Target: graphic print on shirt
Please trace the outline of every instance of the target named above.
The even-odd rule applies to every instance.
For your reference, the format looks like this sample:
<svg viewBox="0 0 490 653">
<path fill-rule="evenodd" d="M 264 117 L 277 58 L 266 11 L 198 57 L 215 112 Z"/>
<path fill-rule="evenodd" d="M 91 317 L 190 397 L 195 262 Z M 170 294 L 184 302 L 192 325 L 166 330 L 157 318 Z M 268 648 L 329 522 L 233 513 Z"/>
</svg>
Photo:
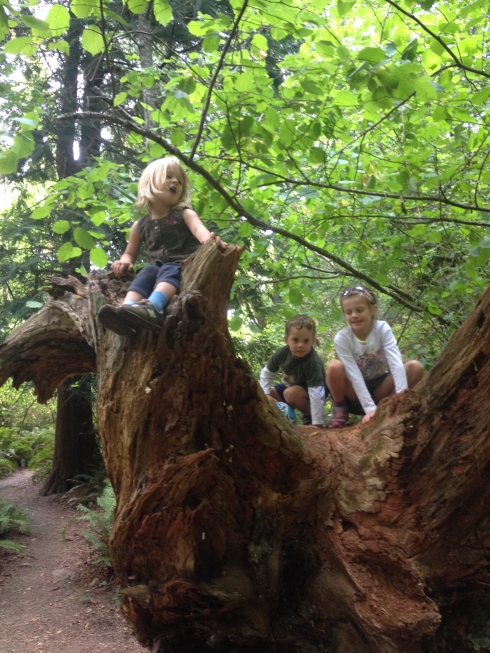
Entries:
<svg viewBox="0 0 490 653">
<path fill-rule="evenodd" d="M 357 364 L 361 372 L 364 379 L 370 380 L 378 377 L 385 373 L 386 369 L 386 362 L 381 354 L 382 353 L 381 348 L 373 353 L 369 352 L 365 352 L 362 354 L 355 354 Z"/>
</svg>

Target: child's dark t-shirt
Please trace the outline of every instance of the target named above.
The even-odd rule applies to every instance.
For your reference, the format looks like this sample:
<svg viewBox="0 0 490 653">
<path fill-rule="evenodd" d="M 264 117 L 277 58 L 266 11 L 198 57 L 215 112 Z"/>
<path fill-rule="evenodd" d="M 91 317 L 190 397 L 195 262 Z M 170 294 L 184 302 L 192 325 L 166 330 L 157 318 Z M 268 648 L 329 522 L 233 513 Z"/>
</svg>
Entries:
<svg viewBox="0 0 490 653">
<path fill-rule="evenodd" d="M 183 217 L 183 209 L 191 207 L 181 207 L 173 210 L 166 216 L 153 221 L 147 214 L 137 222 L 139 232 L 146 249 L 148 261 L 152 264 L 159 264 L 180 261 L 188 257 L 200 247 L 200 243 L 187 226 Z"/>
<path fill-rule="evenodd" d="M 267 367 L 270 372 L 278 372 L 280 369 L 284 375 L 284 380 L 287 385 L 304 384 L 310 387 L 326 386 L 325 371 L 324 365 L 314 348 L 305 356 L 300 358 L 292 356 L 288 344 L 276 350 L 268 362 Z"/>
</svg>

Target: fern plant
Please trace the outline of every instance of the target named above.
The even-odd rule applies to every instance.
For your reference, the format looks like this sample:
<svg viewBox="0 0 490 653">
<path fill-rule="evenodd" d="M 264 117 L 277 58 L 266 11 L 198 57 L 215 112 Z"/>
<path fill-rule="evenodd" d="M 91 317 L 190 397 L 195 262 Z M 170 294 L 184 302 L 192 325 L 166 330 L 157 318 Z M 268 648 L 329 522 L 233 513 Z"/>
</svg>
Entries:
<svg viewBox="0 0 490 653">
<path fill-rule="evenodd" d="M 27 519 L 26 515 L 21 511 L 12 503 L 4 500 L 0 500 L 0 536 L 4 536 L 14 532 L 19 532 L 24 533 L 28 532 Z M 8 539 L 0 539 L 0 548 L 13 550 L 19 553 L 22 551 L 22 546 Z"/>
<path fill-rule="evenodd" d="M 80 504 L 76 507 L 84 514 L 77 519 L 88 521 L 88 527 L 82 533 L 87 543 L 92 550 L 97 551 L 100 555 L 95 561 L 96 564 L 103 564 L 112 568 L 112 564 L 109 551 L 109 541 L 114 518 L 114 512 L 116 504 L 116 500 L 112 486 L 107 482 L 106 486 L 102 494 L 97 500 L 97 509 L 92 509 Z"/>
</svg>

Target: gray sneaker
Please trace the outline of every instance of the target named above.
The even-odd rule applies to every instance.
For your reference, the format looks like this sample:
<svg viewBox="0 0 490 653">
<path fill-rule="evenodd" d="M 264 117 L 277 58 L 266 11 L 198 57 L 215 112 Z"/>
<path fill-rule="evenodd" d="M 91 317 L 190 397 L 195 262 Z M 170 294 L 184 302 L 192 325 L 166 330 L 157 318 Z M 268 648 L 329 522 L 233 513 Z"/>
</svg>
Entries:
<svg viewBox="0 0 490 653">
<path fill-rule="evenodd" d="M 164 313 L 157 310 L 155 306 L 148 300 L 143 300 L 130 305 L 126 304 L 121 307 L 125 311 L 124 320 L 130 327 L 137 330 L 141 328 L 156 331 L 160 331 L 162 327 L 164 319 Z"/>
<path fill-rule="evenodd" d="M 102 306 L 98 313 L 98 318 L 101 324 L 106 328 L 122 336 L 132 336 L 136 334 L 135 329 L 130 326 L 125 320 L 126 313 L 122 310 L 124 306 L 115 306 L 107 304 Z"/>
</svg>

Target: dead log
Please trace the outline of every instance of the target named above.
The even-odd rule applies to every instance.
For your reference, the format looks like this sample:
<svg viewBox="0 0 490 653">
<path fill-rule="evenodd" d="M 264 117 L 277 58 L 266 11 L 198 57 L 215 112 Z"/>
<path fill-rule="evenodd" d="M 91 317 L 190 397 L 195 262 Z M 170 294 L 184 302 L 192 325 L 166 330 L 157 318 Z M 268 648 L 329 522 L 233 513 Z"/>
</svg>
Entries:
<svg viewBox="0 0 490 653">
<path fill-rule="evenodd" d="M 490 528 L 489 510 L 490 430 L 490 288 L 422 383 L 413 391 L 383 401 L 372 423 L 338 431 L 292 429 L 262 393 L 245 362 L 235 357 L 227 329 L 227 304 L 240 250 L 230 246 L 223 254 L 211 242 L 184 266 L 182 293 L 172 301 L 161 333 L 143 332 L 130 340 L 104 330 L 95 317 L 101 304 L 118 299 L 124 288 L 104 272 L 93 274 L 70 327 L 69 321 L 76 291 L 66 290 L 12 334 L 0 348 L 1 381 L 12 375 L 16 381 L 34 379 L 41 400 L 78 365 L 96 366 L 99 377 L 98 422 L 108 471 L 118 500 L 111 545 L 114 567 L 121 583 L 122 609 L 140 642 L 156 653 L 219 651 L 251 652 L 422 653 L 439 650 L 463 653 L 473 651 L 476 610 L 468 610 L 468 600 L 482 611 L 488 605 Z M 41 348 L 38 331 L 40 321 L 47 326 Z M 30 353 L 29 333 L 33 333 L 36 358 Z M 445 649 L 436 648 L 443 637 Z"/>
</svg>

